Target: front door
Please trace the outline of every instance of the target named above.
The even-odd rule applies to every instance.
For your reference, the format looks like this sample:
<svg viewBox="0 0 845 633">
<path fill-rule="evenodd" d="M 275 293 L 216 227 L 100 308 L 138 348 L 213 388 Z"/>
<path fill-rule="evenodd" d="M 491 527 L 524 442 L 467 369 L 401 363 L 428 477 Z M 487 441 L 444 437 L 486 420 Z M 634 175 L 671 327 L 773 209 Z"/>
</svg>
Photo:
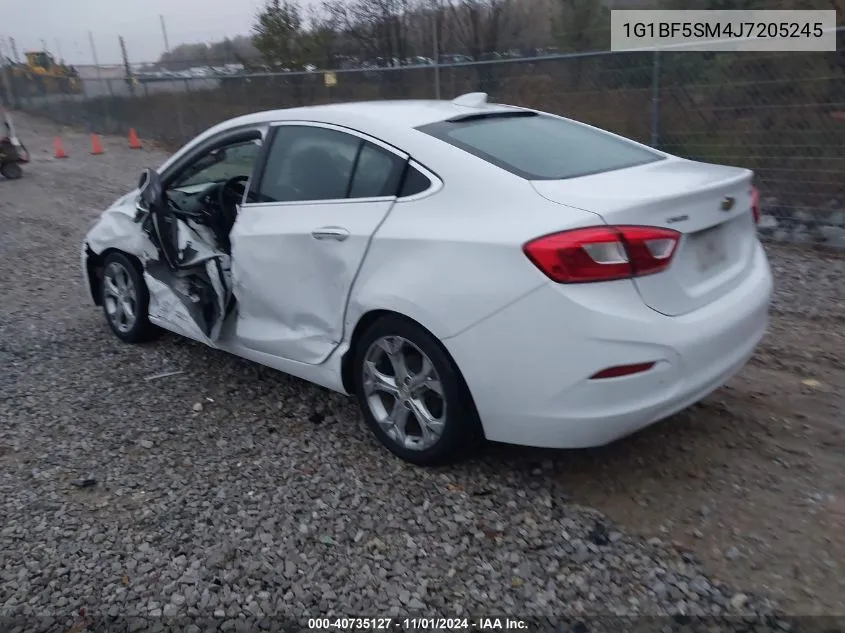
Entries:
<svg viewBox="0 0 845 633">
<path fill-rule="evenodd" d="M 372 237 L 393 206 L 408 156 L 346 130 L 316 124 L 294 123 L 275 127 L 268 142 L 272 143 L 262 177 L 251 184 L 251 198 L 260 202 L 242 205 L 231 235 L 233 292 L 237 300 L 236 340 L 244 347 L 280 358 L 311 364 L 323 363 L 343 339 L 345 310 L 350 290 L 368 249 Z"/>
<path fill-rule="evenodd" d="M 211 344 L 219 339 L 231 302 L 230 257 L 225 217 L 234 217 L 238 187 L 249 178 L 260 149 L 256 138 L 245 138 L 212 148 L 195 158 L 166 181 L 164 194 L 156 204 L 151 205 L 143 226 L 159 253 L 158 259 L 150 259 L 143 263 L 150 290 L 150 317 L 169 323 L 176 330 Z M 258 132 L 247 132 L 246 136 L 258 136 Z"/>
</svg>

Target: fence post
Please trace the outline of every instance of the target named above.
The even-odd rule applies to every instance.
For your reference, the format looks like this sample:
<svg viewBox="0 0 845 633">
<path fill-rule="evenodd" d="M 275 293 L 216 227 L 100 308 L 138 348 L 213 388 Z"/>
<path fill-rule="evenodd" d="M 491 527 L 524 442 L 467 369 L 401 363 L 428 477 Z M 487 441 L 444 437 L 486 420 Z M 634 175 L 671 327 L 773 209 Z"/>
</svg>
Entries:
<svg viewBox="0 0 845 633">
<path fill-rule="evenodd" d="M 126 49 L 124 37 L 119 36 L 119 44 L 121 51 L 124 67 L 126 78 L 125 78 L 129 91 L 131 97 L 135 97 L 135 89 L 134 78 L 131 66 Z"/>
<path fill-rule="evenodd" d="M 435 99 L 440 100 L 441 98 L 440 62 L 439 48 L 440 50 L 438 33 L 439 25 L 439 8 L 436 4 L 433 16 L 433 52 L 434 56 L 433 60 L 434 64 L 434 75 Z"/>
<path fill-rule="evenodd" d="M 0 98 L 0 106 L 4 106 L 10 109 L 16 107 L 17 98 L 13 87 L 13 83 L 9 75 L 9 71 L 7 65 L 7 59 L 5 55 L 5 47 L 0 37 L 0 72 L 2 83 L 2 92 L 5 96 L 5 102 Z"/>
<path fill-rule="evenodd" d="M 200 123 L 196 115 L 194 101 L 192 93 L 192 82 L 196 80 L 193 78 L 185 78 L 184 82 L 185 88 L 185 102 L 188 115 L 192 121 L 190 135 L 195 136 L 200 133 Z"/>
<path fill-rule="evenodd" d="M 16 100 L 16 96 L 14 93 L 11 80 L 9 78 L 8 69 L 4 59 L 0 57 L 0 74 L 2 74 L 2 82 L 3 94 L 5 95 L 5 99 L 0 101 L 0 105 L 10 108 L 10 109 L 15 107 Z"/>
<path fill-rule="evenodd" d="M 660 51 L 656 49 L 653 53 L 651 90 L 652 88 L 651 103 L 651 139 L 650 146 L 657 148 L 659 140 L 660 101 Z"/>
</svg>

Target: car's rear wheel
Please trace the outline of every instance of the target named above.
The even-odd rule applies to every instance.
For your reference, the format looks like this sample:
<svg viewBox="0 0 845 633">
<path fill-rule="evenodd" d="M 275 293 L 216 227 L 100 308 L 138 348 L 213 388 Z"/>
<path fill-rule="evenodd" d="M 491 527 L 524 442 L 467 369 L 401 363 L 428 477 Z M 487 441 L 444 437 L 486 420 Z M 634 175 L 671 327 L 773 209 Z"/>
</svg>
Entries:
<svg viewBox="0 0 845 633">
<path fill-rule="evenodd" d="M 137 267 L 124 253 L 112 252 L 104 259 L 101 289 L 101 301 L 106 319 L 116 336 L 126 343 L 136 343 L 151 339 L 154 328 L 148 319 L 149 292 Z"/>
<path fill-rule="evenodd" d="M 356 396 L 366 421 L 380 441 L 391 451 L 404 460 L 421 465 L 441 464 L 468 455 L 478 439 L 477 415 L 467 388 L 456 366 L 437 339 L 416 323 L 396 315 L 386 315 L 370 326 L 356 344 L 354 360 L 354 376 Z"/>
</svg>

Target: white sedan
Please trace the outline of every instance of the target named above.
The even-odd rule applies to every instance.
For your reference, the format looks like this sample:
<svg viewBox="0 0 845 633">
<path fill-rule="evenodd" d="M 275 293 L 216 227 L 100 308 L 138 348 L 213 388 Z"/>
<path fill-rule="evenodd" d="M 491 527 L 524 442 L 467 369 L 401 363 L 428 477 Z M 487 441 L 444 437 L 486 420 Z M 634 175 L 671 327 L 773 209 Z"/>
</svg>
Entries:
<svg viewBox="0 0 845 633">
<path fill-rule="evenodd" d="M 366 421 L 381 442 L 401 458 L 423 465 L 461 456 L 478 439 L 542 447 L 574 448 L 604 445 L 686 408 L 721 386 L 744 366 L 766 331 L 773 277 L 756 232 L 757 198 L 750 170 L 681 159 L 585 124 L 535 110 L 489 103 L 485 94 L 470 94 L 451 101 L 407 101 L 336 104 L 256 113 L 221 123 L 187 144 L 157 170 L 145 170 L 138 188 L 109 207 L 83 240 L 83 267 L 94 303 L 101 306 L 115 335 L 130 344 L 144 340 L 162 328 L 357 398 Z"/>
</svg>

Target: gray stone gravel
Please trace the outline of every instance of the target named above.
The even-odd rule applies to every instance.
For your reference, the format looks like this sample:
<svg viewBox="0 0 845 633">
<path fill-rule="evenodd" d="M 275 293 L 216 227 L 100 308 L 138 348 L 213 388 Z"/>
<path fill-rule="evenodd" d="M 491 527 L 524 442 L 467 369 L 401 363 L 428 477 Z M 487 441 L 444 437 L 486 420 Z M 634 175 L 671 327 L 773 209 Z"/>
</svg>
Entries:
<svg viewBox="0 0 845 633">
<path fill-rule="evenodd" d="M 378 616 L 499 614 L 522 617 L 633 614 L 723 615 L 773 613 L 770 600 L 711 579 L 690 553 L 662 540 L 636 538 L 590 509 L 570 504 L 550 462 L 529 465 L 490 455 L 460 466 L 429 470 L 412 467 L 386 454 L 369 435 L 350 400 L 286 376 L 169 335 L 147 346 L 124 346 L 109 332 L 99 311 L 87 302 L 79 268 L 78 244 L 98 211 L 134 184 L 142 166 L 160 164 L 164 154 L 126 150 L 124 139 L 105 139 L 106 156 L 89 156 L 86 137 L 62 131 L 69 160 L 51 160 L 54 127 L 19 116 L 18 132 L 36 158 L 20 182 L 0 182 L 0 511 L 0 616 L 53 618 L 46 630 L 71 617 L 137 616 L 144 623 L 182 617 L 234 631 L 239 617 L 350 615 Z M 806 279 L 780 277 L 778 310 L 789 310 L 796 296 L 807 297 Z M 791 268 L 795 263 L 788 251 L 772 253 L 776 267 Z M 150 381 L 145 378 L 171 370 L 184 372 Z M 825 272 L 816 271 L 812 283 L 824 285 Z M 84 478 L 96 479 L 94 485 L 73 485 Z"/>
</svg>

